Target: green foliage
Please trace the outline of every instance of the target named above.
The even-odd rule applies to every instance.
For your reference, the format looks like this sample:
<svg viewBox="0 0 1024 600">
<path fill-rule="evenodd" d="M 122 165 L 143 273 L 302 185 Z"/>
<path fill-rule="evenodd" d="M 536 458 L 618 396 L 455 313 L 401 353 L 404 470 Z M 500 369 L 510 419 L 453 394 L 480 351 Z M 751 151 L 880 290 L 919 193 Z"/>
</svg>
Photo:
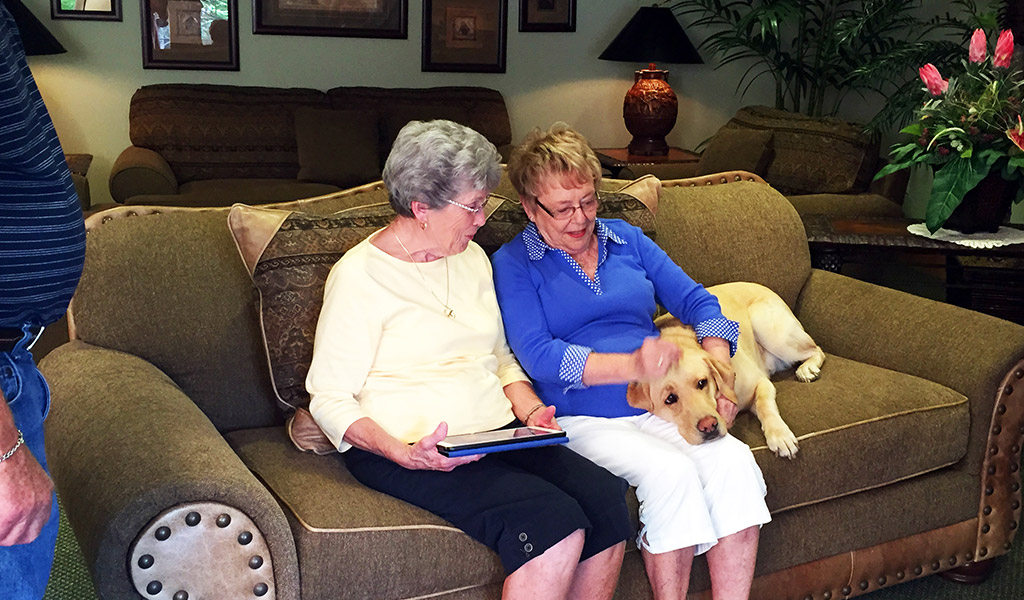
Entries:
<svg viewBox="0 0 1024 600">
<path fill-rule="evenodd" d="M 874 92 L 889 100 L 868 127 L 877 132 L 907 118 L 914 106 L 910 98 L 917 94 L 916 69 L 929 61 L 942 69 L 965 55 L 962 44 L 981 18 L 995 20 L 994 11 L 981 16 L 974 0 L 953 0 L 953 5 L 972 16 L 965 19 L 949 15 L 928 19 L 919 16 L 923 0 L 675 0 L 667 5 L 677 14 L 693 19 L 691 28 L 707 27 L 711 32 L 701 45 L 719 58 L 719 67 L 741 60 L 752 63 L 736 86 L 744 94 L 757 79 L 767 76 L 774 80 L 776 93 L 775 107 L 818 117 L 835 115 L 845 100 Z"/>
</svg>

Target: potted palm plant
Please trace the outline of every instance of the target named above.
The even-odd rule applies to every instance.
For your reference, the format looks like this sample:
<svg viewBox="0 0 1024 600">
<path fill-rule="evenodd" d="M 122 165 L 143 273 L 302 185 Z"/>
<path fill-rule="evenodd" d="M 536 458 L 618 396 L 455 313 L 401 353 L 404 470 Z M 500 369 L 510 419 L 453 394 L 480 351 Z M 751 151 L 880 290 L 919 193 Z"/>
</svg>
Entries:
<svg viewBox="0 0 1024 600">
<path fill-rule="evenodd" d="M 880 132 L 908 113 L 905 98 L 916 91 L 912 71 L 925 62 L 944 67 L 954 63 L 962 54 L 962 40 L 967 37 L 980 17 L 995 22 L 995 12 L 982 13 L 973 0 L 952 0 L 951 4 L 971 16 L 966 21 L 952 15 L 926 18 L 921 14 L 922 0 L 674 0 L 668 4 L 675 14 L 691 19 L 691 29 L 706 28 L 709 33 L 700 46 L 720 58 L 718 67 L 737 61 L 751 64 L 737 85 L 743 94 L 760 77 L 769 77 L 775 84 L 775 107 L 815 117 L 834 116 L 852 93 L 856 99 L 872 91 L 888 101 L 867 128 Z"/>
<path fill-rule="evenodd" d="M 927 165 L 934 169 L 934 180 L 925 215 L 927 228 L 933 233 L 943 226 L 967 233 L 982 231 L 995 232 L 1010 211 L 1011 203 L 1024 199 L 1024 126 L 1022 119 L 1022 101 L 1024 97 L 1024 77 L 1018 63 L 1013 62 L 1014 45 L 1012 33 L 1008 30 L 1001 32 L 990 59 L 987 35 L 979 28 L 971 38 L 968 57 L 949 79 L 944 79 L 935 65 L 927 64 L 919 68 L 923 98 L 913 122 L 900 132 L 910 138 L 892 146 L 889 163 L 875 178 L 916 165 Z"/>
</svg>

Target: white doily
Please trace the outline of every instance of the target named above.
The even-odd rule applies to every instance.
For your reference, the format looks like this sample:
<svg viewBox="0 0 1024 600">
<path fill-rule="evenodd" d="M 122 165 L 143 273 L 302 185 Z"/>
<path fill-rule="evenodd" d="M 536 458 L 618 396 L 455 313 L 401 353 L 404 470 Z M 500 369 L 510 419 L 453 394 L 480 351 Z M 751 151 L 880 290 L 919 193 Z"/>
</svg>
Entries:
<svg viewBox="0 0 1024 600">
<path fill-rule="evenodd" d="M 918 223 L 907 226 L 908 232 L 931 239 L 958 244 L 973 248 L 993 248 L 1020 243 L 1024 243 L 1024 230 L 1003 226 L 999 227 L 998 231 L 994 233 L 981 233 L 967 234 L 942 228 L 938 229 L 934 234 L 929 232 L 924 223 Z"/>
</svg>

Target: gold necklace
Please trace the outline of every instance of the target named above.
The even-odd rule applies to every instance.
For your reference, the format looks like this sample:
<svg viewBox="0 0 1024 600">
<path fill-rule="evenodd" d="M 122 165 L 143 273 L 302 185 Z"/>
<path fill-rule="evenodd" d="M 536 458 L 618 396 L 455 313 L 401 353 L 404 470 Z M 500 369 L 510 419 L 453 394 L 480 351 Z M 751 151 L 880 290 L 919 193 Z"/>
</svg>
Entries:
<svg viewBox="0 0 1024 600">
<path fill-rule="evenodd" d="M 442 302 L 439 297 L 435 294 L 410 253 L 398 235 L 396 230 L 392 228 L 392 232 L 396 240 L 410 260 L 427 289 L 436 300 L 444 306 L 445 310 L 445 316 L 452 319 L 456 319 L 453 309 L 449 306 L 448 301 L 450 298 L 450 279 L 447 256 L 444 257 L 446 272 L 446 299 Z"/>
</svg>

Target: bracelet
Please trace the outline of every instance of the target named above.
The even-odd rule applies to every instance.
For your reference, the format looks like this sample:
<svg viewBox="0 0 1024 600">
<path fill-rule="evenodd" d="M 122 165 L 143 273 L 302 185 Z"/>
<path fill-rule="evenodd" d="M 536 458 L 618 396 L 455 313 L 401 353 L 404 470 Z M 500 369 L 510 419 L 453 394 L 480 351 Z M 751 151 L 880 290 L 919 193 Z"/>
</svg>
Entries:
<svg viewBox="0 0 1024 600">
<path fill-rule="evenodd" d="M 539 403 L 533 407 L 527 414 L 525 418 L 523 419 L 523 423 L 526 424 L 531 416 L 537 411 L 542 408 L 546 407 L 546 405 L 542 403 Z"/>
<path fill-rule="evenodd" d="M 18 439 L 14 447 L 0 457 L 0 463 L 1 463 L 9 459 L 23 444 L 25 440 L 22 431 L 18 428 Z"/>
</svg>

